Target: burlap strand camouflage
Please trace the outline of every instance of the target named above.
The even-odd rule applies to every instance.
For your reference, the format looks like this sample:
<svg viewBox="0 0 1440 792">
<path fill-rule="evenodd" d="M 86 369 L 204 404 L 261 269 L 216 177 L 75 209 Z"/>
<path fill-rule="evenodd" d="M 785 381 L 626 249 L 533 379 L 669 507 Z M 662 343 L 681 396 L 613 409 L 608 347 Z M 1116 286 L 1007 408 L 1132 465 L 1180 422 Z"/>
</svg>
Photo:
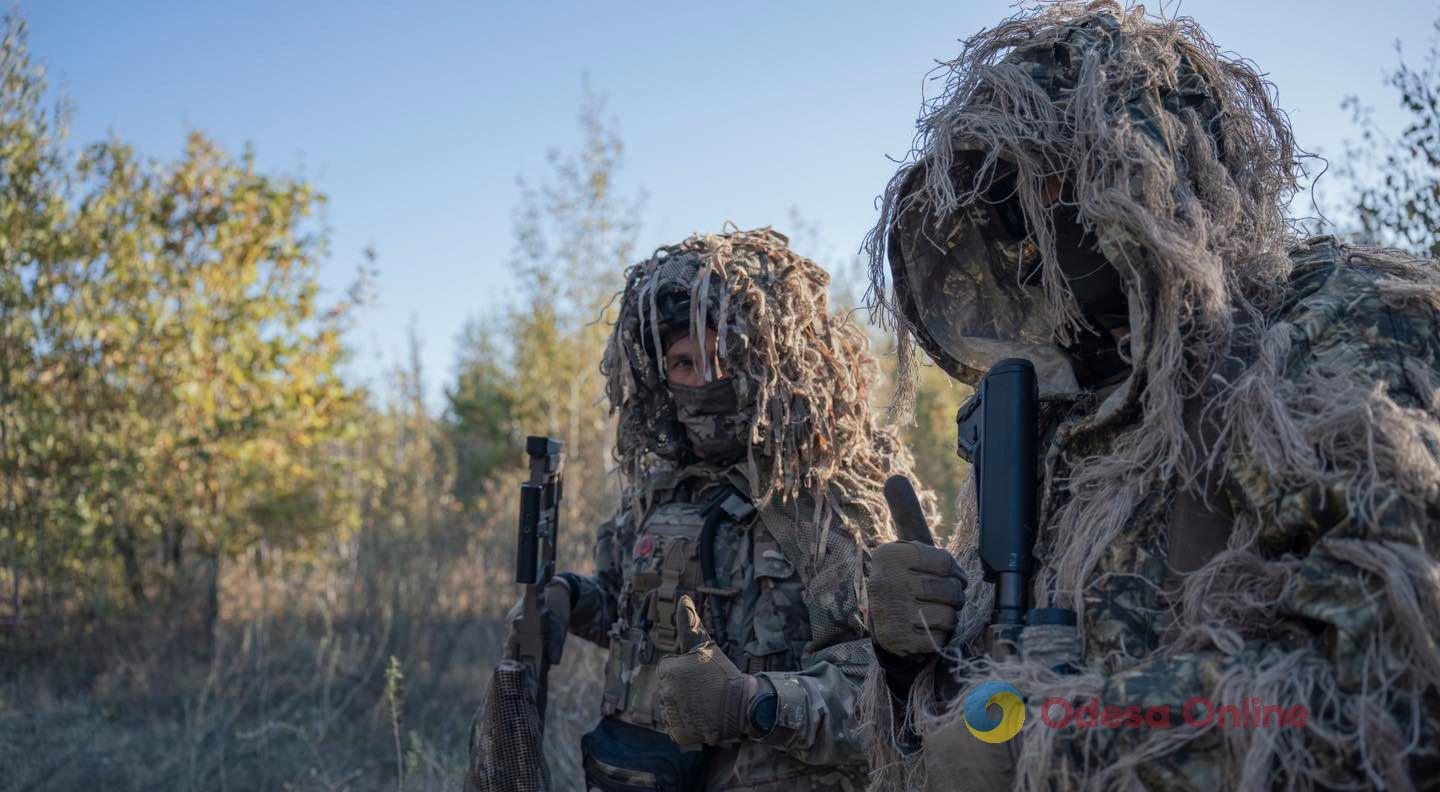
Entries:
<svg viewBox="0 0 1440 792">
<path fill-rule="evenodd" d="M 914 153 L 885 191 L 881 223 L 871 237 L 877 307 L 955 377 L 973 383 L 998 356 L 1033 357 L 1041 376 L 1041 492 L 1033 603 L 1076 610 L 1082 639 L 1074 674 L 1057 674 L 1039 663 L 962 661 L 956 665 L 963 690 L 992 679 L 1007 682 L 1028 698 L 1029 714 L 1001 781 L 1022 789 L 1433 788 L 1440 773 L 1440 269 L 1399 252 L 1299 237 L 1284 211 L 1301 174 L 1290 126 L 1253 63 L 1222 53 L 1195 22 L 1102 2 L 1041 4 L 966 40 L 960 57 L 941 66 L 947 87 L 922 114 Z M 877 725 L 873 762 L 880 790 L 984 785 L 946 740 L 967 734 L 956 701 L 933 701 L 934 686 L 924 677 L 915 681 L 907 716 L 927 747 L 907 757 L 897 754 L 888 691 L 872 678 L 870 707 Z M 1176 728 L 1050 728 L 1041 723 L 1041 701 L 1170 708 Z M 1291 728 L 1186 728 L 1178 715 L 1196 697 L 1217 707 L 1305 706 L 1310 717 Z M 1112 269 L 1123 301 L 1116 315 L 1078 283 L 1066 227 Z M 972 656 L 990 609 L 983 591 L 968 604 L 954 640 Z M 972 503 L 950 549 L 976 571 Z M 1113 339 L 1117 358 L 1084 357 Z"/>
</svg>

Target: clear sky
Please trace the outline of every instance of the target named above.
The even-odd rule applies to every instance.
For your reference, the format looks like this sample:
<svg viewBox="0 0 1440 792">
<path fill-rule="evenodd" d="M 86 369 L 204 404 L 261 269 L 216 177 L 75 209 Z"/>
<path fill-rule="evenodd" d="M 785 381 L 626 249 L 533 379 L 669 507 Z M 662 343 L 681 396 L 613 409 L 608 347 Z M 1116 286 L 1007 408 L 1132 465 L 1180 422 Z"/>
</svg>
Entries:
<svg viewBox="0 0 1440 792">
<path fill-rule="evenodd" d="M 353 375 L 368 382 L 401 354 L 412 319 L 422 338 L 432 404 L 453 370 L 455 338 L 467 317 L 495 310 L 514 288 L 506 269 L 517 176 L 539 177 L 547 148 L 573 149 L 584 74 L 619 120 L 629 159 L 622 186 L 648 191 L 641 251 L 732 220 L 744 227 L 772 224 L 784 231 L 793 206 L 822 232 L 819 252 L 847 262 L 875 217 L 873 201 L 908 147 L 926 73 L 935 60 L 958 54 L 957 40 L 1010 14 L 1009 0 L 681 4 L 672 2 L 363 2 L 359 0 L 236 0 L 232 2 L 19 0 L 31 24 L 31 47 L 76 104 L 71 142 L 91 142 L 112 130 L 150 156 L 175 158 L 189 129 L 206 131 L 236 152 L 249 141 L 266 171 L 309 177 L 328 195 L 333 248 L 321 280 L 336 293 L 348 282 L 367 244 L 379 251 L 378 306 L 369 311 L 352 339 L 359 351 Z M 1440 3 L 1323 0 L 1187 0 L 1178 13 L 1195 17 L 1222 48 L 1243 54 L 1270 74 L 1303 146 L 1335 155 L 1354 130 L 1339 103 L 1347 94 L 1368 94 L 1382 121 L 1398 118 L 1392 95 L 1379 89 L 1399 38 L 1414 57 L 1424 52 Z"/>
</svg>

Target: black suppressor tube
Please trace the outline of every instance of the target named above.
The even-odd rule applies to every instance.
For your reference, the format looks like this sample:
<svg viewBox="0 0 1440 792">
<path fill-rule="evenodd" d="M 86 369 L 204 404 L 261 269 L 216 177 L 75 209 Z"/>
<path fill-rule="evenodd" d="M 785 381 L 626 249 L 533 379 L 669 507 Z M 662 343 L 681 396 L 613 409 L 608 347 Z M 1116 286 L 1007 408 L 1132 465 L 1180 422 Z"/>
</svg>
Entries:
<svg viewBox="0 0 1440 792">
<path fill-rule="evenodd" d="M 977 395 L 979 402 L 979 441 L 974 456 L 980 524 L 980 553 L 987 580 L 995 584 L 995 609 L 992 615 L 990 643 L 1015 642 L 1026 618 L 1029 579 L 1033 573 L 1032 551 L 1036 532 L 1038 387 L 1033 365 L 1024 359 L 1005 359 L 993 366 L 980 383 Z"/>
</svg>

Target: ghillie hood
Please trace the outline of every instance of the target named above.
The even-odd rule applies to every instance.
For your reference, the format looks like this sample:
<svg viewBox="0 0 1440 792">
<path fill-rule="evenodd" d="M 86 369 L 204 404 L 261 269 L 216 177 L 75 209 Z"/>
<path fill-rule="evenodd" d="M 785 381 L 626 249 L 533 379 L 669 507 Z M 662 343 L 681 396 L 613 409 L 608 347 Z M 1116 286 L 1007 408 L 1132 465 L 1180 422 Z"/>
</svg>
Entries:
<svg viewBox="0 0 1440 792">
<path fill-rule="evenodd" d="M 1156 24 L 1140 7 L 1126 12 L 1111 3 L 1059 3 L 1018 15 L 965 41 L 960 57 L 941 66 L 946 89 L 924 107 L 911 157 L 886 187 L 879 223 L 866 241 L 872 260 L 872 305 L 901 329 L 903 348 L 912 336 L 954 377 L 974 384 L 989 364 L 953 350 L 937 327 L 974 302 L 953 277 L 953 247 L 999 199 L 1023 213 L 1023 240 L 990 243 L 996 261 L 1008 256 L 1013 267 L 993 266 L 989 287 L 1011 299 L 1024 324 L 1019 354 L 1037 360 L 1045 387 L 1046 363 L 1062 357 L 1056 351 L 1101 331 L 1077 302 L 1056 244 L 1055 209 L 1071 209 L 1123 280 L 1131 333 L 1125 355 L 1135 372 L 1110 405 L 1117 409 L 1128 399 L 1142 401 L 1147 431 L 1138 437 L 1132 460 L 1146 467 L 1190 467 L 1196 459 L 1182 429 L 1182 409 L 1237 342 L 1236 335 L 1271 303 L 1290 270 L 1283 251 L 1293 239 L 1282 208 L 1295 189 L 1298 171 L 1291 131 L 1270 97 L 1270 87 L 1248 62 L 1225 58 L 1194 23 L 1184 18 Z M 909 288 L 908 272 L 928 274 L 920 288 Z M 903 404 L 911 392 L 903 375 L 898 396 Z"/>
<path fill-rule="evenodd" d="M 880 487 L 890 473 L 910 473 L 912 461 L 891 427 L 877 426 L 869 398 L 879 372 L 862 331 L 828 306 L 829 275 L 813 262 L 790 251 L 786 236 L 766 229 L 692 236 L 679 244 L 663 247 L 627 271 L 617 319 L 602 361 L 608 399 L 619 417 L 615 450 L 632 499 L 645 501 L 648 475 L 663 466 L 692 462 L 665 380 L 658 298 L 676 287 L 689 292 L 690 326 L 714 328 L 721 374 L 733 383 L 741 410 L 749 416 L 747 457 L 738 464 L 748 478 L 751 498 L 759 508 L 775 500 L 798 498 L 814 503 L 818 545 L 824 545 L 827 530 L 841 510 L 856 516 L 846 526 L 871 542 L 893 535 Z M 703 364 L 706 380 L 715 378 L 707 359 Z"/>
</svg>

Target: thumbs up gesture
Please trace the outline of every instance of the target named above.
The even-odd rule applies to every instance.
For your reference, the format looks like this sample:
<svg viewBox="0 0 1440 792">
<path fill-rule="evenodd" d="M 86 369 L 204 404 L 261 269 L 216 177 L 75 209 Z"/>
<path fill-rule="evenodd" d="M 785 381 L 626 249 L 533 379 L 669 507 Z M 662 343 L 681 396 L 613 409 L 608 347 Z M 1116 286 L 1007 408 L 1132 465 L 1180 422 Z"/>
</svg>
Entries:
<svg viewBox="0 0 1440 792">
<path fill-rule="evenodd" d="M 749 714 L 750 704 L 762 687 L 756 677 L 741 672 L 705 631 L 693 600 L 687 596 L 681 596 L 676 607 L 677 648 L 682 653 L 661 658 L 658 670 L 659 695 L 665 716 L 667 730 L 674 741 L 683 747 L 726 744 L 752 733 Z"/>
</svg>

